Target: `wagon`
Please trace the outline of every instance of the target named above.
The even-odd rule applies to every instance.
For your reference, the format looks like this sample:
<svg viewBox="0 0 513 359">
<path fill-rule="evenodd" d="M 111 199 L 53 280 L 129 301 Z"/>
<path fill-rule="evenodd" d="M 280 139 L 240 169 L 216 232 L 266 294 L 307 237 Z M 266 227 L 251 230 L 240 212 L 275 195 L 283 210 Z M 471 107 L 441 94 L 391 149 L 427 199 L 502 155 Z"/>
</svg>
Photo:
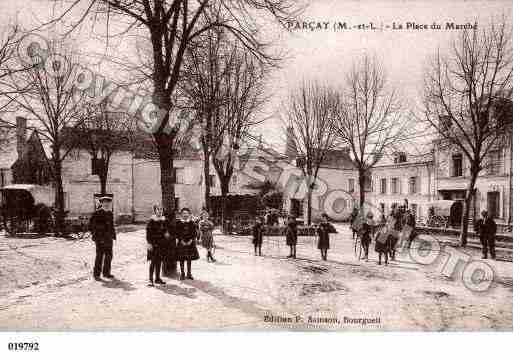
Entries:
<svg viewBox="0 0 513 359">
<path fill-rule="evenodd" d="M 426 204 L 429 210 L 428 215 L 427 225 L 431 227 L 446 227 L 450 226 L 454 227 L 459 225 L 461 222 L 462 213 L 463 209 L 463 205 L 462 201 L 444 200 L 439 200 Z"/>
<path fill-rule="evenodd" d="M 33 228 L 36 232 L 45 233 L 51 229 L 52 225 L 52 216 L 51 209 L 54 199 L 54 191 L 52 187 L 29 184 L 12 184 L 1 188 L 1 208 L 2 222 L 3 226 L 10 235 L 22 232 L 28 232 Z"/>
</svg>

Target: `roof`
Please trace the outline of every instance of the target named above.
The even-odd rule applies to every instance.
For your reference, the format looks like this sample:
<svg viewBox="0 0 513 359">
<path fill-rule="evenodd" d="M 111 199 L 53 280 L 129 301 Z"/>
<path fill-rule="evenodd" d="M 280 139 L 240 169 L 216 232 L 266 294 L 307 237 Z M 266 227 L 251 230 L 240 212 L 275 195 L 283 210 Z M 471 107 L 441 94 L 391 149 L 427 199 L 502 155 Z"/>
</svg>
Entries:
<svg viewBox="0 0 513 359">
<path fill-rule="evenodd" d="M 348 148 L 344 149 L 333 149 L 326 152 L 324 159 L 321 165 L 321 168 L 326 168 L 347 169 L 354 169 L 355 167 L 354 163 L 350 156 Z"/>
<path fill-rule="evenodd" d="M 406 157 L 406 162 L 394 163 L 393 158 L 389 157 L 385 157 L 376 164 L 373 168 L 392 167 L 401 167 L 413 165 L 423 164 L 433 162 L 433 153 L 428 153 L 416 155 L 408 154 L 407 152 Z"/>
<path fill-rule="evenodd" d="M 11 167 L 17 159 L 17 150 L 16 145 L 14 141 L 10 141 L 6 146 L 5 148 L 0 151 L 0 169 L 10 169 Z"/>
<path fill-rule="evenodd" d="M 23 190 L 32 191 L 37 189 L 41 187 L 47 187 L 45 186 L 41 186 L 33 184 L 11 184 L 3 187 L 2 186 L 2 190 L 8 189 L 19 190 Z"/>
<path fill-rule="evenodd" d="M 158 158 L 158 153 L 152 136 L 142 131 L 139 130 L 132 133 L 128 131 L 117 131 L 116 132 L 103 135 L 109 140 L 116 139 L 120 140 L 119 146 L 116 147 L 116 151 L 134 152 L 136 158 L 154 159 Z M 87 149 L 89 143 L 85 140 L 89 137 L 83 134 L 88 130 L 78 128 L 66 127 L 61 131 L 68 140 L 67 146 L 74 145 L 82 149 Z M 179 150 L 175 159 L 201 159 L 201 151 L 194 148 L 190 141 L 183 140 L 184 145 L 183 148 Z"/>
</svg>

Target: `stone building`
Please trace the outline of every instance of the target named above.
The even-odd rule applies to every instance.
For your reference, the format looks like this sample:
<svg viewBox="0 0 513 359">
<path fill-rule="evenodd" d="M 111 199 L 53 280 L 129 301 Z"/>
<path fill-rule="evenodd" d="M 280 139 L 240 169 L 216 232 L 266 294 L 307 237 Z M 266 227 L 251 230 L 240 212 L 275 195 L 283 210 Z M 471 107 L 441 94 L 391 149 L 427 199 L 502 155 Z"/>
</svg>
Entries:
<svg viewBox="0 0 513 359">
<path fill-rule="evenodd" d="M 143 145 L 119 150 L 114 153 L 110 160 L 107 182 L 107 193 L 114 195 L 113 208 L 116 217 L 125 216 L 137 221 L 147 219 L 152 213 L 153 205 L 161 202 L 160 165 L 151 148 L 151 138 L 147 137 Z M 19 117 L 17 121 L 17 135 L 0 156 L 0 172 L 2 176 L 2 186 L 14 183 L 39 184 L 52 186 L 49 174 L 49 155 L 48 147 L 35 130 L 28 135 L 26 119 Z M 90 214 L 95 208 L 94 195 L 100 192 L 99 176 L 93 174 L 92 157 L 88 150 L 80 148 L 72 150 L 63 162 L 62 169 L 65 209 L 71 217 Z M 178 208 L 187 207 L 198 215 L 204 205 L 204 193 L 205 181 L 203 173 L 203 160 L 201 151 L 190 147 L 178 153 L 174 160 L 175 198 Z M 274 151 L 261 146 L 242 149 L 235 163 L 235 170 L 230 183 L 230 195 L 253 195 L 259 192 L 253 187 L 268 178 L 271 174 L 266 169 L 266 165 L 277 162 L 281 157 Z M 220 182 L 212 164 L 210 171 L 211 196 L 220 196 Z"/>
<path fill-rule="evenodd" d="M 486 209 L 495 218 L 498 223 L 511 223 L 512 219 L 511 199 L 512 195 L 512 157 L 511 138 L 505 147 L 498 145 L 491 150 L 484 166 L 478 177 L 476 184 L 476 190 L 470 211 L 471 218 L 479 215 L 482 210 Z M 435 191 L 440 199 L 463 200 L 466 194 L 470 173 L 468 159 L 454 146 L 447 145 L 443 147 L 439 142 L 435 142 L 435 164 L 436 170 L 434 174 Z"/>
<path fill-rule="evenodd" d="M 410 209 L 413 211 L 417 218 L 427 217 L 429 204 L 438 197 L 435 190 L 436 186 L 434 182 L 434 169 L 433 154 L 418 156 L 410 155 L 403 152 L 397 152 L 392 158 L 381 160 L 372 170 L 372 191 L 368 194 L 367 199 L 371 206 L 387 215 L 390 209 L 393 204 L 402 205 L 406 200 Z"/>
</svg>

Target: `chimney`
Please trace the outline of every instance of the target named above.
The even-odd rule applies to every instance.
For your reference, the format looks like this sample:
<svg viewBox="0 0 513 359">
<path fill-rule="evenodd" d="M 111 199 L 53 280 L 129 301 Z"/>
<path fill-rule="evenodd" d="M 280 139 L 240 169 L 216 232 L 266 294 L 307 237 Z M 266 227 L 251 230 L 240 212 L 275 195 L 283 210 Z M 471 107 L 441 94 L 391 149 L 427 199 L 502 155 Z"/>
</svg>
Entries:
<svg viewBox="0 0 513 359">
<path fill-rule="evenodd" d="M 286 131 L 286 144 L 285 155 L 290 159 L 295 158 L 297 155 L 297 149 L 296 144 L 294 138 L 293 129 L 292 127 L 288 127 Z"/>
<path fill-rule="evenodd" d="M 16 117 L 16 136 L 17 152 L 18 158 L 21 158 L 23 154 L 26 144 L 27 122 L 26 118 L 20 117 Z"/>
</svg>

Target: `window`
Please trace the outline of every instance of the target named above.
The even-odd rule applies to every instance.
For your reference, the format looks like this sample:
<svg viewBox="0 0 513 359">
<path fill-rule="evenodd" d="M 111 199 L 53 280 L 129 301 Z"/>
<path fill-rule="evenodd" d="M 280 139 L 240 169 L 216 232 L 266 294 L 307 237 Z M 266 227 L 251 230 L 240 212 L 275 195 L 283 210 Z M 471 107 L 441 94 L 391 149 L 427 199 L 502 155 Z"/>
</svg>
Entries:
<svg viewBox="0 0 513 359">
<path fill-rule="evenodd" d="M 215 175 L 211 174 L 210 176 L 209 174 L 209 182 L 211 187 L 215 187 L 216 186 Z"/>
<path fill-rule="evenodd" d="M 489 215 L 492 218 L 499 218 L 500 216 L 500 194 L 497 190 L 493 192 L 488 192 L 487 195 L 487 207 Z"/>
<path fill-rule="evenodd" d="M 410 177 L 409 180 L 409 193 L 412 194 L 418 193 L 418 184 L 417 177 Z"/>
<path fill-rule="evenodd" d="M 399 192 L 399 182 L 398 178 L 392 178 L 391 183 L 391 193 L 394 194 L 398 194 Z"/>
<path fill-rule="evenodd" d="M 412 213 L 414 218 L 417 218 L 418 213 L 419 209 L 417 204 L 412 203 L 410 206 Z"/>
<path fill-rule="evenodd" d="M 402 152 L 399 152 L 394 155 L 394 163 L 402 163 L 407 162 L 407 160 L 406 153 Z"/>
<path fill-rule="evenodd" d="M 303 156 L 301 156 L 296 158 L 296 167 L 301 168 L 303 168 L 306 164 L 306 158 Z"/>
<path fill-rule="evenodd" d="M 461 154 L 457 154 L 452 156 L 452 177 L 458 177 L 463 176 L 463 159 Z"/>
<path fill-rule="evenodd" d="M 440 116 L 439 119 L 439 128 L 447 131 L 452 128 L 452 121 L 450 116 Z"/>
<path fill-rule="evenodd" d="M 351 193 L 355 192 L 355 179 L 352 179 L 352 178 L 348 180 L 348 191 Z"/>
<path fill-rule="evenodd" d="M 184 184 L 185 182 L 185 172 L 184 168 L 176 168 L 174 169 L 175 175 L 175 183 L 180 184 Z"/>
<path fill-rule="evenodd" d="M 503 161 L 502 156 L 502 151 L 500 149 L 496 150 L 490 151 L 488 156 L 487 173 L 490 175 L 497 175 L 501 173 L 501 166 Z"/>
<path fill-rule="evenodd" d="M 303 215 L 303 206 L 304 204 L 302 200 L 292 198 L 291 201 L 290 206 L 291 204 L 290 213 L 291 215 L 297 217 L 302 217 Z"/>
<path fill-rule="evenodd" d="M 231 182 L 232 180 L 232 185 L 234 186 L 238 185 L 237 184 L 238 179 L 236 175 L 232 175 Z"/>
<path fill-rule="evenodd" d="M 382 178 L 380 182 L 380 193 L 382 194 L 386 194 L 387 181 L 386 178 Z"/>
</svg>

